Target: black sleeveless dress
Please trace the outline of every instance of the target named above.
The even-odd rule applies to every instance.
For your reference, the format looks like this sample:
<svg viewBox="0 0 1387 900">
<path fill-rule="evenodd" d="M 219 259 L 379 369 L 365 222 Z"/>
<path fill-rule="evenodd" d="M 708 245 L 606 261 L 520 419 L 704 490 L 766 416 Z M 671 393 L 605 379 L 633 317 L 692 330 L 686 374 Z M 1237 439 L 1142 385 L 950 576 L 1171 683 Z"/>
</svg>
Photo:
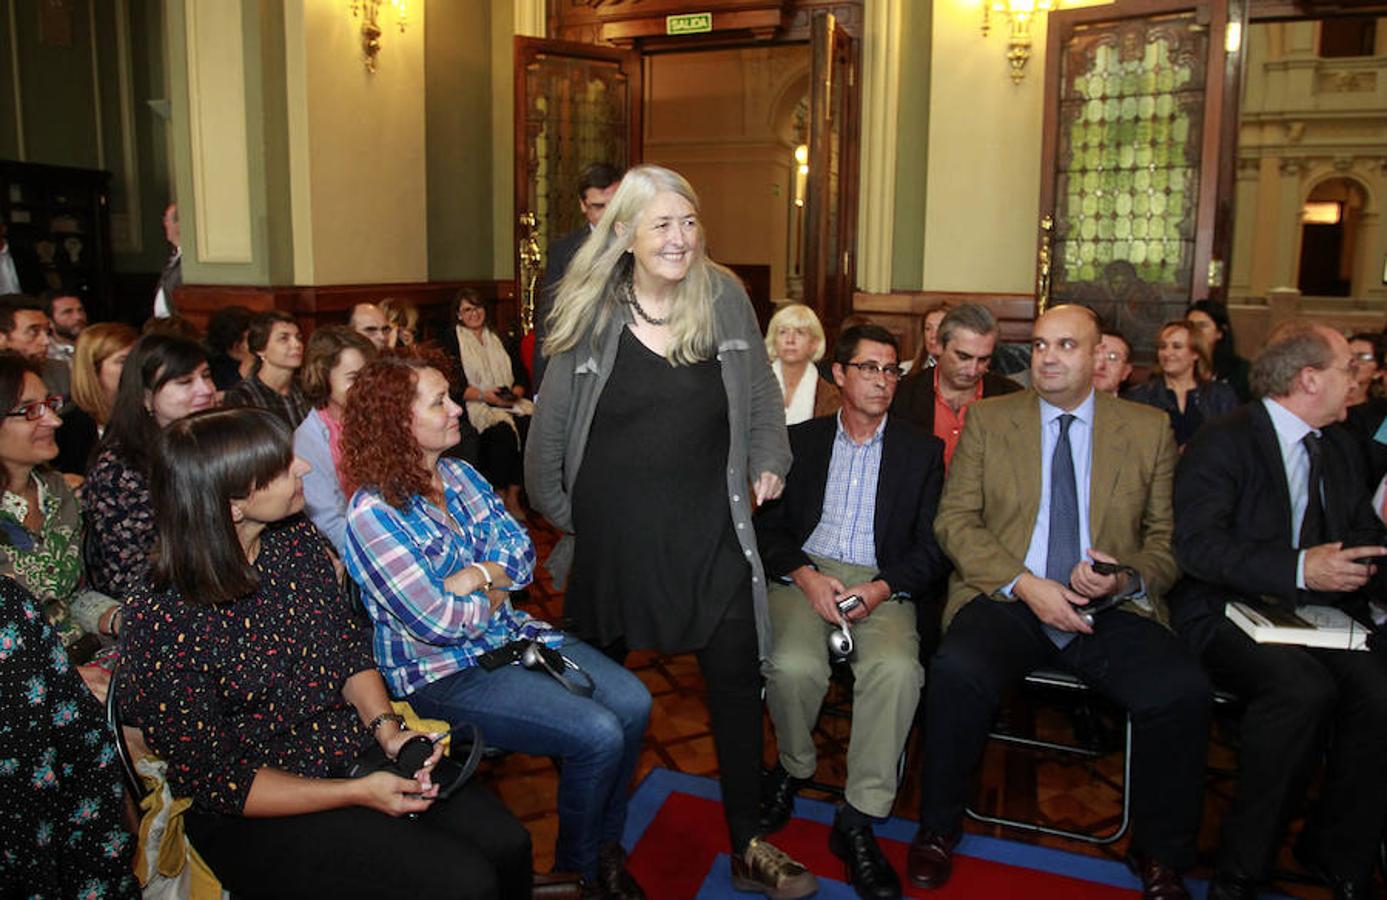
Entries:
<svg viewBox="0 0 1387 900">
<path fill-rule="evenodd" d="M 623 328 L 613 370 L 598 401 L 573 494 L 572 508 L 576 536 L 575 557 L 564 610 L 576 634 L 603 646 L 623 637 L 628 647 L 674 653 L 702 648 L 734 602 L 751 606 L 751 568 L 738 543 L 728 501 L 725 470 L 729 448 L 728 405 L 718 360 L 675 367 Z"/>
</svg>

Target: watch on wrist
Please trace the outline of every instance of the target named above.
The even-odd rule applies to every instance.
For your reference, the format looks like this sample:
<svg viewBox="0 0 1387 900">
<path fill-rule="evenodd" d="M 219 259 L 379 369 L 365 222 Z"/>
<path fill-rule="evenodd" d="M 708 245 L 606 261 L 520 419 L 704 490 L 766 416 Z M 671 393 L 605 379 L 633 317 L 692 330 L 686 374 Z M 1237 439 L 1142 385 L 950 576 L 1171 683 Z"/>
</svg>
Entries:
<svg viewBox="0 0 1387 900">
<path fill-rule="evenodd" d="M 393 712 L 383 712 L 376 716 L 368 723 L 367 730 L 375 737 L 380 727 L 385 721 L 394 721 L 400 730 L 405 730 L 405 720 L 403 716 Z"/>
</svg>

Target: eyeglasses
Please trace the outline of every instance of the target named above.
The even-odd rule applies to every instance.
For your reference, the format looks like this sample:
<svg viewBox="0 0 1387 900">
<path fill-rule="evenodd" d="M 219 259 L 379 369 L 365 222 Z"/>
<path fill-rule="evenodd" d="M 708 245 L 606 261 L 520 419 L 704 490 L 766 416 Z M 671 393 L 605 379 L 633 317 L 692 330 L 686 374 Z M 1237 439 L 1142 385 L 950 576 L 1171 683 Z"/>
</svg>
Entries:
<svg viewBox="0 0 1387 900">
<path fill-rule="evenodd" d="M 1365 352 L 1354 354 L 1354 357 L 1357 361 L 1370 363 L 1375 361 L 1376 357 L 1374 353 L 1370 351 L 1365 351 Z"/>
<path fill-rule="evenodd" d="M 40 419 L 46 410 L 57 414 L 62 407 L 64 402 L 61 396 L 54 395 L 43 399 L 21 404 L 6 414 L 7 417 L 17 417 L 22 416 L 29 421 L 34 421 Z"/>
<path fill-rule="evenodd" d="M 1109 352 L 1099 354 L 1099 358 L 1103 359 L 1109 362 L 1116 363 L 1122 363 L 1127 361 L 1125 355 L 1115 351 L 1107 351 Z"/>
<path fill-rule="evenodd" d="M 903 373 L 901 367 L 894 364 L 883 366 L 874 361 L 867 361 L 863 362 L 849 362 L 844 365 L 858 369 L 864 377 L 874 378 L 883 374 L 887 381 L 898 381 Z"/>
</svg>

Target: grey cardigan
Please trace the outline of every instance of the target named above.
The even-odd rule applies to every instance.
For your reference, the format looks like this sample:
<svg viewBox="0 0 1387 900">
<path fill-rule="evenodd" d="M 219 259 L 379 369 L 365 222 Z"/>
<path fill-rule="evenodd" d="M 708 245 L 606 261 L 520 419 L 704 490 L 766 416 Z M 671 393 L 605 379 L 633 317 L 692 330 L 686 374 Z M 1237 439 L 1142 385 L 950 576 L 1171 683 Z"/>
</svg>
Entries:
<svg viewBox="0 0 1387 900">
<path fill-rule="evenodd" d="M 751 477 L 767 471 L 784 479 L 792 459 L 786 431 L 782 397 L 769 364 L 760 330 L 746 292 L 732 275 L 714 271 L 714 321 L 722 379 L 727 394 L 730 435 L 727 481 L 728 500 L 739 543 L 752 568 L 753 599 L 760 654 L 765 659 L 770 649 L 770 624 L 767 606 L 765 577 L 752 523 Z M 570 498 L 582 460 L 595 409 L 615 362 L 621 332 L 632 320 L 630 309 L 619 305 L 604 332 L 581 340 L 574 348 L 549 359 L 527 442 L 525 458 L 525 482 L 529 501 L 550 523 L 566 533 L 545 563 L 561 588 L 572 564 L 574 536 Z"/>
</svg>

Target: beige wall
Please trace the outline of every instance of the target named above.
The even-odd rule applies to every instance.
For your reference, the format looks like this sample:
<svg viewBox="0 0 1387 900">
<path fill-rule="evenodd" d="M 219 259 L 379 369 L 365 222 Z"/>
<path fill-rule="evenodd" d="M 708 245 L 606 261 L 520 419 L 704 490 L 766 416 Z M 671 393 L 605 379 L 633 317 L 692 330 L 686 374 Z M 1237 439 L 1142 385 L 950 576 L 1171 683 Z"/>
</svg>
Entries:
<svg viewBox="0 0 1387 900">
<path fill-rule="evenodd" d="M 710 254 L 723 263 L 771 265 L 771 296 L 785 297 L 794 170 L 792 112 L 808 86 L 809 50 L 800 44 L 647 57 L 645 75 L 644 161 L 671 167 L 688 178 L 700 198 Z"/>
<path fill-rule="evenodd" d="M 295 250 L 307 238 L 311 261 L 300 254 L 295 266 L 295 281 L 320 285 L 368 282 L 414 282 L 428 279 L 427 198 L 425 149 L 424 58 L 425 5 L 411 3 L 408 26 L 403 35 L 394 25 L 391 6 L 382 4 L 385 31 L 377 72 L 369 73 L 361 62 L 359 27 L 341 4 L 288 0 L 302 19 L 302 33 L 287 35 L 286 46 L 291 81 L 301 71 L 302 89 L 290 88 L 291 155 L 299 154 L 294 179 L 307 178 L 307 222 L 296 221 Z M 305 223 L 310 234 L 298 233 Z"/>
<path fill-rule="evenodd" d="M 923 289 L 936 291 L 1027 292 L 1033 290 L 1035 241 L 1037 232 L 1044 73 L 1044 18 L 1037 23 L 1038 38 L 1022 84 L 1012 84 L 1005 54 L 1005 25 L 996 21 L 988 38 L 980 36 L 981 6 L 975 2 L 944 0 L 933 7 L 932 56 Z"/>
</svg>

